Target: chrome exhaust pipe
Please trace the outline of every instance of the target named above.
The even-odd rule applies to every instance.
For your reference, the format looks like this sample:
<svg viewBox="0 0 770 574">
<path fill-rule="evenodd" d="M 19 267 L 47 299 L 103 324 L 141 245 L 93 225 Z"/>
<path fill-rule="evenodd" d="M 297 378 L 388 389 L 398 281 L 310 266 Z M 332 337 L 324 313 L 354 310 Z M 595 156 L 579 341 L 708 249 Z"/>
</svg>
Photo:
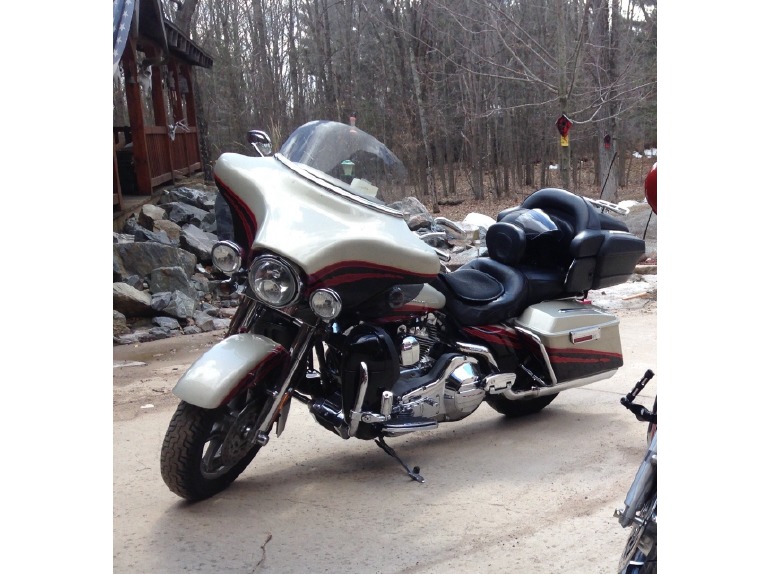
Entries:
<svg viewBox="0 0 770 574">
<path fill-rule="evenodd" d="M 617 369 L 583 378 L 573 380 L 542 387 L 538 386 L 523 390 L 513 389 L 512 386 L 516 380 L 516 376 L 512 374 L 505 374 L 491 375 L 485 379 L 485 389 L 491 394 L 502 394 L 507 400 L 519 400 L 530 399 L 555 394 L 570 389 L 586 385 L 612 377 L 617 371 Z"/>
</svg>

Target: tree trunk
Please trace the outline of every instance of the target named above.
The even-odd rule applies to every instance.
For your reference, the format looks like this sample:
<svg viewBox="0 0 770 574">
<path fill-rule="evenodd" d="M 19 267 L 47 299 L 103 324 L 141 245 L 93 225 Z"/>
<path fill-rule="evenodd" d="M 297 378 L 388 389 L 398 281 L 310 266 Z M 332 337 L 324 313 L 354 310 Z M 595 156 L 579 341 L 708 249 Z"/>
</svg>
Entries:
<svg viewBox="0 0 770 574">
<path fill-rule="evenodd" d="M 177 8 L 175 17 L 173 20 L 175 24 L 179 27 L 183 34 L 189 37 L 191 33 L 192 21 L 193 16 L 198 4 L 198 0 L 186 0 Z"/>
</svg>

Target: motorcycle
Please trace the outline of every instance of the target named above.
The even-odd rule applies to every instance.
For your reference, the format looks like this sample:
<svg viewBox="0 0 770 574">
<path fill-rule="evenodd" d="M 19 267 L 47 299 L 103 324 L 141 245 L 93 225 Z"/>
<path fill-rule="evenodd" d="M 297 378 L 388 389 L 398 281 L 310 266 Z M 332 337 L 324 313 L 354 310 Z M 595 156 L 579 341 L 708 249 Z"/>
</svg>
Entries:
<svg viewBox="0 0 770 574">
<path fill-rule="evenodd" d="M 619 563 L 619 574 L 655 574 L 657 567 L 657 394 L 654 401 L 652 411 L 633 401 L 654 375 L 651 370 L 647 370 L 642 378 L 626 396 L 621 398 L 621 404 L 635 414 L 637 420 L 648 423 L 646 436 L 648 449 L 625 499 L 623 509 L 616 509 L 614 515 L 624 528 L 632 526 L 627 542 Z M 657 161 L 645 177 L 645 196 L 652 212 L 657 215 Z"/>
<path fill-rule="evenodd" d="M 232 215 L 232 238 L 219 240 L 212 249 L 212 262 L 241 297 L 225 337 L 189 366 L 172 391 L 181 400 L 169 424 L 161 450 L 161 476 L 171 491 L 190 502 L 206 499 L 229 487 L 272 437 L 283 433 L 292 403 L 301 402 L 319 425 L 343 439 L 371 440 L 396 460 L 414 481 L 424 482 L 418 466 L 408 466 L 385 440 L 466 418 L 484 403 L 508 418 L 539 413 L 563 391 L 609 378 L 624 364 L 617 318 L 588 301 L 588 291 L 625 282 L 644 253 L 646 244 L 606 211 L 620 207 L 592 202 L 562 189 L 544 188 L 500 213 L 486 232 L 486 251 L 452 272 L 446 265 L 451 256 L 411 231 L 402 212 L 386 204 L 382 197 L 404 197 L 407 183 L 405 165 L 380 141 L 356 127 L 331 121 L 312 121 L 295 130 L 276 153 L 257 157 L 225 152 L 215 163 L 214 180 Z"/>
<path fill-rule="evenodd" d="M 614 514 L 623 528 L 632 527 L 619 563 L 619 574 L 654 574 L 657 570 L 657 417 L 657 396 L 652 411 L 633 401 L 655 374 L 648 370 L 627 396 L 621 398 L 621 404 L 635 414 L 637 420 L 648 423 L 647 434 L 648 448 L 625 499 L 623 509 L 616 509 Z"/>
</svg>

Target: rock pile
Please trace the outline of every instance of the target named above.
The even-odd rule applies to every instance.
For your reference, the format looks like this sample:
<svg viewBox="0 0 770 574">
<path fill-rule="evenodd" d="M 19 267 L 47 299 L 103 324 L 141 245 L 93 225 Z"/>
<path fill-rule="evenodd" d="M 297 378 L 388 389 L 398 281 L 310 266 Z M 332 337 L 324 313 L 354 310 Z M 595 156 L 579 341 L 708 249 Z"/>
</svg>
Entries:
<svg viewBox="0 0 770 574">
<path fill-rule="evenodd" d="M 215 187 L 192 188 L 183 186 L 164 191 L 157 204 L 147 204 L 127 220 L 121 233 L 113 233 L 113 343 L 119 345 L 136 343 L 187 334 L 226 329 L 238 304 L 239 297 L 226 277 L 211 266 L 211 248 L 218 239 L 215 203 L 218 192 Z M 429 234 L 425 241 L 450 255 L 448 269 L 455 269 L 470 259 L 484 253 L 486 228 L 495 221 L 486 215 L 471 213 L 461 222 L 451 222 L 433 217 L 427 208 L 413 196 L 390 205 L 402 211 L 410 229 L 421 235 Z M 645 239 L 647 246 L 646 258 L 656 259 L 656 218 L 645 203 L 625 206 L 630 209 L 629 215 L 620 217 L 634 234 Z"/>
<path fill-rule="evenodd" d="M 233 294 L 226 277 L 212 270 L 210 251 L 217 239 L 214 206 L 217 193 L 215 188 L 199 189 L 180 187 L 165 191 L 156 205 L 146 203 L 136 215 L 128 219 L 121 233 L 113 233 L 113 339 L 115 344 L 128 344 L 179 335 L 226 328 L 237 304 L 237 295 Z"/>
</svg>

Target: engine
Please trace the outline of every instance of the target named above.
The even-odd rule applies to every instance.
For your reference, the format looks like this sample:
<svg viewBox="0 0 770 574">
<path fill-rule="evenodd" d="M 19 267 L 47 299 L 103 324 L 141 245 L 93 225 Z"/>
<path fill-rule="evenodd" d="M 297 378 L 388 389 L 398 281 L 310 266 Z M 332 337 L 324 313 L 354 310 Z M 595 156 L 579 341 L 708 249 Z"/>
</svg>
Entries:
<svg viewBox="0 0 770 574">
<path fill-rule="evenodd" d="M 398 351 L 400 368 L 398 377 L 390 390 L 393 396 L 393 404 L 390 415 L 395 418 L 425 418 L 439 422 L 462 419 L 472 413 L 484 399 L 485 393 L 481 382 L 483 375 L 479 370 L 477 359 L 459 353 L 440 341 L 440 324 L 432 313 L 408 325 L 399 326 L 393 338 Z"/>
<path fill-rule="evenodd" d="M 481 384 L 483 376 L 479 371 L 477 359 L 459 354 L 448 354 L 439 358 L 427 375 L 415 378 L 409 377 L 401 377 L 394 387 L 394 405 L 391 414 L 396 417 L 409 416 L 433 419 L 439 422 L 463 419 L 477 409 L 486 396 Z"/>
<path fill-rule="evenodd" d="M 331 375 L 339 382 L 339 391 L 309 407 L 320 424 L 345 438 L 353 436 L 367 440 L 378 435 L 392 436 L 435 427 L 439 422 L 460 420 L 475 411 L 484 399 L 483 374 L 476 358 L 464 354 L 441 342 L 435 317 L 431 315 L 389 331 L 377 325 L 361 323 L 346 331 L 342 343 L 337 350 L 330 349 L 326 356 Z"/>
</svg>

